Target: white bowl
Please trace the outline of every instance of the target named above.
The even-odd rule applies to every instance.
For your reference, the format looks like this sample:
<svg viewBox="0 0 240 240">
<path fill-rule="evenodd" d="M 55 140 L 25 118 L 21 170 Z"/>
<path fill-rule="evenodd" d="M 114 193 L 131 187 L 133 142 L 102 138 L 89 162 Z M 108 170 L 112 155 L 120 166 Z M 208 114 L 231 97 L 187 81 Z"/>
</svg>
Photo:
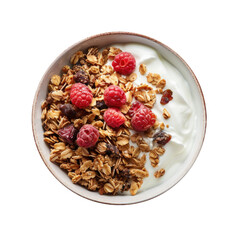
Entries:
<svg viewBox="0 0 240 240">
<path fill-rule="evenodd" d="M 124 32 L 111 32 L 93 36 L 79 42 L 70 47 L 61 54 L 50 66 L 41 80 L 37 89 L 33 104 L 32 115 L 32 125 L 34 137 L 38 151 L 44 162 L 52 174 L 66 187 L 82 197 L 98 202 L 112 204 L 130 204 L 137 203 L 151 199 L 165 192 L 177 183 L 189 170 L 195 161 L 201 149 L 204 139 L 206 128 L 207 119 L 206 116 L 206 109 L 203 94 L 200 86 L 194 73 L 182 58 L 176 53 L 168 47 L 160 42 L 149 37 L 134 33 Z M 140 43 L 152 47 L 180 71 L 188 83 L 194 97 L 194 105 L 196 110 L 197 118 L 198 133 L 193 144 L 191 151 L 179 170 L 176 174 L 159 185 L 144 191 L 138 193 L 134 196 L 122 195 L 113 196 L 101 195 L 97 192 L 90 191 L 78 185 L 73 184 L 71 180 L 63 170 L 49 160 L 50 150 L 49 148 L 43 139 L 43 131 L 41 119 L 41 103 L 46 99 L 48 85 L 50 77 L 54 74 L 60 74 L 62 66 L 69 64 L 70 57 L 78 50 L 85 50 L 92 46 L 103 47 L 118 43 L 128 43 L 130 42 Z"/>
</svg>

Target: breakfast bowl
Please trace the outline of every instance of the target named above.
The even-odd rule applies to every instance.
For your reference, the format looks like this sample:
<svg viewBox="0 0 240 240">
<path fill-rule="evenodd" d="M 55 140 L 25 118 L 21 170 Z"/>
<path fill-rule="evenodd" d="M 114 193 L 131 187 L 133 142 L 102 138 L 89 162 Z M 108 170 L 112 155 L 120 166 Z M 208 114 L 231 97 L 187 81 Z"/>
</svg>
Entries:
<svg viewBox="0 0 240 240">
<path fill-rule="evenodd" d="M 140 34 L 125 32 L 110 32 L 93 36 L 76 43 L 60 54 L 47 70 L 41 79 L 34 98 L 32 112 L 32 126 L 34 139 L 41 158 L 47 167 L 57 180 L 70 190 L 87 199 L 102 203 L 120 205 L 138 203 L 151 199 L 167 191 L 182 179 L 193 165 L 201 149 L 205 136 L 207 120 L 205 103 L 203 94 L 196 76 L 184 60 L 175 52 L 167 46 L 152 38 Z M 76 110 L 79 116 L 72 119 L 67 116 L 61 116 L 67 111 L 61 109 L 60 99 L 64 97 L 64 102 L 70 102 L 70 93 L 76 73 L 70 68 L 81 70 L 89 66 L 86 72 L 91 85 L 83 87 L 92 90 L 93 99 L 90 105 L 85 109 Z M 125 116 L 124 128 L 112 128 L 105 117 L 105 112 L 111 107 L 107 104 L 108 109 L 96 108 L 96 101 L 106 102 L 106 96 L 101 95 L 101 87 L 103 92 L 112 85 L 118 85 L 123 89 L 127 96 L 125 104 L 115 111 Z M 111 66 L 121 51 L 135 57 L 133 73 L 116 73 Z M 84 147 L 79 140 L 84 134 L 80 132 L 84 125 L 98 126 L 99 134 L 95 149 Z M 68 122 L 78 132 L 77 137 L 78 146 L 69 141 L 62 135 L 58 136 L 60 123 L 64 129 Z M 139 116 L 141 111 L 146 113 L 145 117 L 154 116 L 154 124 L 144 132 L 138 125 L 133 122 Z M 137 100 L 141 107 L 129 118 L 129 113 L 133 99 Z M 93 62 L 101 57 L 102 62 L 106 56 L 106 65 Z M 102 161 L 101 165 L 96 165 L 96 161 Z M 171 99 L 165 96 L 171 92 Z M 70 82 L 69 87 L 67 82 L 63 78 Z M 161 141 L 167 137 L 167 141 Z M 81 115 L 84 110 L 85 116 Z M 51 121 L 57 122 L 58 126 Z M 104 86 L 103 82 L 109 85 Z"/>
</svg>

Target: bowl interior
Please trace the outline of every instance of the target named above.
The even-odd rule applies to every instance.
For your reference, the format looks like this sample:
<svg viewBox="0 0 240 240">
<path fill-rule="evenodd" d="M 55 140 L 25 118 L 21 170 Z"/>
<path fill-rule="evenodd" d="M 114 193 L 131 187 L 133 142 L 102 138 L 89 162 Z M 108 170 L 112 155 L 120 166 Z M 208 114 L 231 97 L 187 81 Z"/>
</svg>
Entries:
<svg viewBox="0 0 240 240">
<path fill-rule="evenodd" d="M 206 112 L 204 100 L 199 84 L 195 76 L 184 60 L 168 47 L 157 41 L 141 35 L 130 33 L 124 33 L 111 33 L 101 34 L 84 40 L 72 46 L 61 54 L 52 64 L 45 73 L 39 85 L 34 99 L 32 116 L 33 132 L 37 147 L 42 158 L 47 167 L 58 180 L 68 188 L 74 192 L 88 199 L 104 203 L 117 204 L 128 204 L 135 203 L 147 200 L 157 196 L 174 186 L 187 172 L 195 161 L 201 148 L 204 138 L 206 126 Z M 151 47 L 158 51 L 162 56 L 179 70 L 188 83 L 194 97 L 194 106 L 196 110 L 197 118 L 198 133 L 193 144 L 191 151 L 182 166 L 176 174 L 164 182 L 160 185 L 139 193 L 134 196 L 121 195 L 117 196 L 113 196 L 99 195 L 98 193 L 89 191 L 78 185 L 73 184 L 71 180 L 64 171 L 63 171 L 56 165 L 49 161 L 49 148 L 43 139 L 43 131 L 41 119 L 41 103 L 45 100 L 47 93 L 47 89 L 50 78 L 53 74 L 60 74 L 62 66 L 69 64 L 70 57 L 78 50 L 85 50 L 90 47 L 95 46 L 101 48 L 112 44 L 121 43 L 128 43 L 131 42 L 140 43 Z"/>
</svg>

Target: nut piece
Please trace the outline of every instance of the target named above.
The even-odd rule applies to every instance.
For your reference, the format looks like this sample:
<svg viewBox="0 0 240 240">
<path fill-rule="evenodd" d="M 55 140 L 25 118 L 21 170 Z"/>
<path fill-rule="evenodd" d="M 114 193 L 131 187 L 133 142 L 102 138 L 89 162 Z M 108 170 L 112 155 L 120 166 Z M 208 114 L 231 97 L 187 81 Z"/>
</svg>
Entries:
<svg viewBox="0 0 240 240">
<path fill-rule="evenodd" d="M 163 111 L 163 117 L 166 119 L 170 118 L 171 116 L 169 112 L 164 108 Z"/>
<path fill-rule="evenodd" d="M 139 68 L 139 72 L 142 74 L 140 75 L 144 75 L 146 73 L 147 69 L 145 64 L 140 64 Z"/>
<path fill-rule="evenodd" d="M 165 170 L 162 168 L 158 170 L 154 173 L 154 175 L 157 179 L 158 178 L 162 177 L 165 173 Z"/>
</svg>

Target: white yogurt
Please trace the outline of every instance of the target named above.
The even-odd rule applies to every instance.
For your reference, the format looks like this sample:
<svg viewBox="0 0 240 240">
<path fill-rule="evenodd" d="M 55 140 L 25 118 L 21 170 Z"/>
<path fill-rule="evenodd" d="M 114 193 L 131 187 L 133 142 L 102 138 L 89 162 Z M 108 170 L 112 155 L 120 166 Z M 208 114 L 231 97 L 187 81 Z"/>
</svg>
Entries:
<svg viewBox="0 0 240 240">
<path fill-rule="evenodd" d="M 133 43 L 126 44 L 117 44 L 112 46 L 119 48 L 123 51 L 129 52 L 133 54 L 136 60 L 136 66 L 135 73 L 137 74 L 137 78 L 134 82 L 135 85 L 139 85 L 142 83 L 147 83 L 146 77 L 148 73 L 157 73 L 166 80 L 166 85 L 165 89 L 171 89 L 173 92 L 173 100 L 164 106 L 160 104 L 161 94 L 157 94 L 157 99 L 152 111 L 156 114 L 158 122 L 164 122 L 166 127 L 167 123 L 170 128 L 165 128 L 165 132 L 169 133 L 172 137 L 171 141 L 164 146 L 166 150 L 163 156 L 160 157 L 160 161 L 158 167 L 154 168 L 151 166 L 148 154 L 147 155 L 147 161 L 145 166 L 149 173 L 149 177 L 145 178 L 141 188 L 139 192 L 153 187 L 160 184 L 170 178 L 178 169 L 178 168 L 184 161 L 188 155 L 194 141 L 196 134 L 196 115 L 193 103 L 191 92 L 187 82 L 179 71 L 161 56 L 153 49 L 144 45 Z M 154 177 L 154 172 L 162 167 L 166 171 L 164 176 L 158 179 Z M 139 65 L 143 63 L 147 66 L 147 72 L 144 76 L 139 73 Z M 171 115 L 170 119 L 165 120 L 162 115 L 164 107 Z M 152 148 L 152 139 L 148 138 L 144 139 Z M 149 83 L 150 86 L 155 87 Z M 127 191 L 125 194 L 129 194 Z"/>
</svg>

